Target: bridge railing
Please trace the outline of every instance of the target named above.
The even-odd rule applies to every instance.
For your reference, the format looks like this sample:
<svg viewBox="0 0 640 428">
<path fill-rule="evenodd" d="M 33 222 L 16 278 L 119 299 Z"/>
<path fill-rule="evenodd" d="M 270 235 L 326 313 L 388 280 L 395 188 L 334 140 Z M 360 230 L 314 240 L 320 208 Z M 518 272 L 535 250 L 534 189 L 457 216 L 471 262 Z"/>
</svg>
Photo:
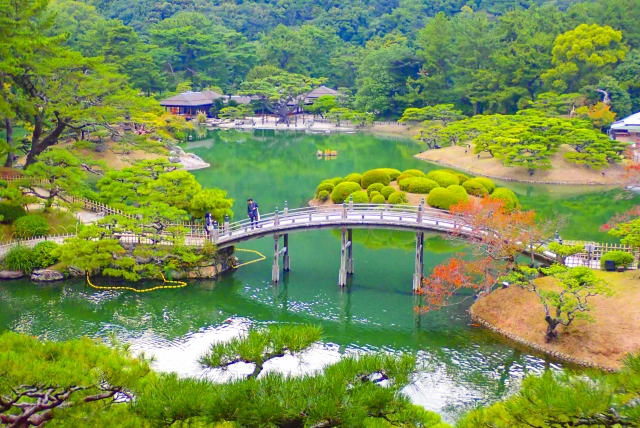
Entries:
<svg viewBox="0 0 640 428">
<path fill-rule="evenodd" d="M 255 226 L 260 229 L 270 230 L 284 224 L 304 223 L 310 225 L 326 222 L 332 222 L 339 223 L 344 220 L 356 220 L 355 216 L 361 215 L 363 219 L 372 220 L 372 216 L 380 215 L 379 222 L 396 222 L 401 219 L 418 221 L 418 213 L 422 212 L 421 219 L 426 220 L 451 220 L 455 218 L 445 211 L 410 205 L 365 204 L 330 205 L 280 210 L 276 212 L 261 215 L 260 220 L 253 224 L 249 218 L 234 222 L 220 225 L 216 236 L 222 238 L 236 236 L 240 233 L 248 233 Z"/>
</svg>

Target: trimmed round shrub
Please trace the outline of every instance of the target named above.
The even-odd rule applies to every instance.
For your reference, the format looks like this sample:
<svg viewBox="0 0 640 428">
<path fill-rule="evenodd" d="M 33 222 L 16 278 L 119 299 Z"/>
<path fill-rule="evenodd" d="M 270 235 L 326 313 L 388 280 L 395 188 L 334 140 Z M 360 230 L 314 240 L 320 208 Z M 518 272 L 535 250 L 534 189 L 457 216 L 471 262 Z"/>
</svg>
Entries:
<svg viewBox="0 0 640 428">
<path fill-rule="evenodd" d="M 457 189 L 452 189 L 439 187 L 431 191 L 427 199 L 427 203 L 432 207 L 447 210 L 452 206 L 469 198 L 465 191 L 464 195 Z"/>
<path fill-rule="evenodd" d="M 473 179 L 475 180 L 484 186 L 487 191 L 491 194 L 492 193 L 496 190 L 496 186 L 494 182 L 491 180 L 487 178 L 483 177 L 477 177 Z"/>
<path fill-rule="evenodd" d="M 58 249 L 58 244 L 54 242 L 50 241 L 44 241 L 35 245 L 33 249 L 33 254 L 35 261 L 36 266 L 39 268 L 45 268 L 51 266 L 57 262 L 59 259 L 51 254 L 57 247 Z"/>
<path fill-rule="evenodd" d="M 381 193 L 377 191 L 374 191 L 369 194 L 369 199 L 371 199 L 376 196 L 379 195 L 381 195 Z"/>
<path fill-rule="evenodd" d="M 354 192 L 349 196 L 353 198 L 353 202 L 359 204 L 364 203 L 368 203 L 369 201 L 369 197 L 367 193 L 363 190 L 359 190 L 359 191 Z"/>
<path fill-rule="evenodd" d="M 490 198 L 496 200 L 500 200 L 504 201 L 505 205 L 504 205 L 507 210 L 511 211 L 518 207 L 519 203 L 518 199 L 514 192 L 508 189 L 504 188 L 498 188 L 491 194 Z"/>
<path fill-rule="evenodd" d="M 412 178 L 403 180 L 403 186 L 400 188 L 410 193 L 419 194 L 426 194 L 438 187 L 440 187 L 438 183 L 425 177 L 416 177 Z"/>
<path fill-rule="evenodd" d="M 460 181 L 459 181 L 458 177 L 448 172 L 437 170 L 438 171 L 433 171 L 427 174 L 427 178 L 428 178 L 438 183 L 442 187 L 447 187 L 453 185 L 459 185 Z"/>
<path fill-rule="evenodd" d="M 464 182 L 465 182 L 473 178 L 461 173 L 455 173 L 454 176 L 455 174 L 458 178 L 461 186 Z"/>
<path fill-rule="evenodd" d="M 345 181 L 342 177 L 335 177 L 330 179 L 325 180 L 324 179 L 322 183 L 328 182 L 333 184 L 335 186 Z"/>
<path fill-rule="evenodd" d="M 22 271 L 28 274 L 38 267 L 32 249 L 21 245 L 11 247 L 5 258 L 3 263 L 6 270 L 18 271 Z"/>
<path fill-rule="evenodd" d="M 379 169 L 387 173 L 390 177 L 391 181 L 393 181 L 397 179 L 397 177 L 401 175 L 401 173 L 399 170 L 392 168 L 381 168 Z"/>
<path fill-rule="evenodd" d="M 341 203 L 345 201 L 349 195 L 357 191 L 361 190 L 360 184 L 349 182 L 342 182 L 335 186 L 335 187 L 331 194 L 331 198 L 334 203 Z"/>
<path fill-rule="evenodd" d="M 398 181 L 397 183 L 400 190 L 405 191 L 408 189 L 410 182 L 417 177 L 409 176 L 410 177 L 405 177 Z"/>
<path fill-rule="evenodd" d="M 323 190 L 319 192 L 317 198 L 318 199 L 323 202 L 329 199 L 330 194 L 327 190 Z"/>
<path fill-rule="evenodd" d="M 386 199 L 388 199 L 391 194 L 397 191 L 396 190 L 394 187 L 390 186 L 384 186 L 380 192 L 385 198 Z"/>
<path fill-rule="evenodd" d="M 622 251 L 611 251 L 604 254 L 601 258 L 601 268 L 605 270 L 605 261 L 614 261 L 616 267 L 622 266 L 625 267 L 630 267 L 635 260 L 634 256 L 632 254 Z"/>
<path fill-rule="evenodd" d="M 479 182 L 475 179 L 471 179 L 462 183 L 462 187 L 466 190 L 468 194 L 479 197 L 485 197 L 488 193 L 487 189 Z"/>
<path fill-rule="evenodd" d="M 362 178 L 362 175 L 358 173 L 352 173 L 345 177 L 344 181 L 351 182 L 360 183 Z"/>
<path fill-rule="evenodd" d="M 372 183 L 366 190 L 369 195 L 371 195 L 371 192 L 376 191 L 380 192 L 380 191 L 386 186 L 381 183 Z"/>
<path fill-rule="evenodd" d="M 380 194 L 376 195 L 371 198 L 371 203 L 374 204 L 384 204 L 386 200 L 384 196 Z"/>
<path fill-rule="evenodd" d="M 406 203 L 409 201 L 408 200 L 405 193 L 400 191 L 396 191 L 389 196 L 388 200 L 390 204 L 401 204 Z"/>
<path fill-rule="evenodd" d="M 415 169 L 409 169 L 402 172 L 402 174 L 405 174 L 410 175 L 416 177 L 425 177 L 426 175 L 423 171 Z"/>
<path fill-rule="evenodd" d="M 0 214 L 2 217 L 1 223 L 7 224 L 11 224 L 15 222 L 18 218 L 26 216 L 27 214 L 26 210 L 21 205 L 13 204 L 6 202 L 0 202 Z"/>
<path fill-rule="evenodd" d="M 49 226 L 45 218 L 38 215 L 27 215 L 16 220 L 14 224 L 14 230 L 16 235 L 22 238 L 29 238 L 47 235 L 49 231 Z"/>
<path fill-rule="evenodd" d="M 361 183 L 362 188 L 367 189 L 371 184 L 376 183 L 380 183 L 385 186 L 389 185 L 391 180 L 389 174 L 384 171 L 380 169 L 376 169 L 365 172 L 363 175 Z"/>
<path fill-rule="evenodd" d="M 452 185 L 447 188 L 448 191 L 452 192 L 462 198 L 463 201 L 468 201 L 468 195 L 466 191 L 463 186 L 457 185 Z"/>
<path fill-rule="evenodd" d="M 317 198 L 321 191 L 326 191 L 327 193 L 331 193 L 335 187 L 336 186 L 332 183 L 328 182 L 323 182 L 317 186 L 315 194 Z"/>
</svg>

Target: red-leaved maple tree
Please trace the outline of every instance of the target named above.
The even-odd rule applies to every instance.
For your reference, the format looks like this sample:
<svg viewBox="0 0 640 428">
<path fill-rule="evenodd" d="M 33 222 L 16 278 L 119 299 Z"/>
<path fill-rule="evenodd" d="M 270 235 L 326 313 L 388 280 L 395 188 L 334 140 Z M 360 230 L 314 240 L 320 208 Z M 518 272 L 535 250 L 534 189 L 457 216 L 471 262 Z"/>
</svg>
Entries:
<svg viewBox="0 0 640 428">
<path fill-rule="evenodd" d="M 431 311 L 446 306 L 453 295 L 462 288 L 472 288 L 481 293 L 490 293 L 495 286 L 498 279 L 517 267 L 517 258 L 524 252 L 528 251 L 533 254 L 554 232 L 558 226 L 557 221 L 544 221 L 537 218 L 534 211 L 517 211 L 509 212 L 502 201 L 483 198 L 460 203 L 450 208 L 450 212 L 454 216 L 456 227 L 449 235 L 450 238 L 460 240 L 467 244 L 470 250 L 469 258 L 459 254 L 440 265 L 435 267 L 431 275 L 423 279 L 421 289 L 417 292 L 422 295 L 424 301 L 420 311 Z"/>
</svg>

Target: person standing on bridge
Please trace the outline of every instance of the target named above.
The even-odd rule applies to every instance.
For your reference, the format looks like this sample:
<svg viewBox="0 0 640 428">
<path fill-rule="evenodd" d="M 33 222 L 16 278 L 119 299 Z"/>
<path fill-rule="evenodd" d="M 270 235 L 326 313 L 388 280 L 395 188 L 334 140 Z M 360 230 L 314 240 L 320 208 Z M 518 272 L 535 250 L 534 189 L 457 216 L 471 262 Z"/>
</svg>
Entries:
<svg viewBox="0 0 640 428">
<path fill-rule="evenodd" d="M 259 229 L 258 223 L 259 217 L 258 204 L 255 202 L 250 198 L 249 200 L 248 198 L 248 216 L 250 220 L 252 230 L 255 222 L 255 227 Z"/>
<path fill-rule="evenodd" d="M 211 214 L 212 213 L 208 212 L 205 215 L 205 231 L 207 236 L 210 236 L 210 234 L 213 229 L 213 224 Z"/>
</svg>

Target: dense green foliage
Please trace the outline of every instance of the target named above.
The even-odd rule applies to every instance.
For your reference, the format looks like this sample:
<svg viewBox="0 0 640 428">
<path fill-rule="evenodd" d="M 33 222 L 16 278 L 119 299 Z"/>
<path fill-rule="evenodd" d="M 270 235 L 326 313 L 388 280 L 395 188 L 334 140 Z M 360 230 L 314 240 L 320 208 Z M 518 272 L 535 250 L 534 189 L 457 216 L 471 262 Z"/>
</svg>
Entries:
<svg viewBox="0 0 640 428">
<path fill-rule="evenodd" d="M 127 209 L 135 202 L 143 206 L 148 206 L 152 204 L 160 204 L 178 209 L 190 214 L 195 218 L 202 219 L 206 212 L 210 212 L 215 220 L 222 224 L 225 216 L 233 217 L 232 205 L 234 200 L 227 197 L 226 192 L 217 188 L 209 189 L 203 189 L 192 174 L 183 170 L 178 170 L 179 166 L 163 159 L 158 160 L 138 161 L 133 166 L 109 171 L 96 183 L 99 190 L 98 196 L 101 201 L 117 208 Z"/>
<path fill-rule="evenodd" d="M 357 191 L 361 190 L 360 184 L 349 182 L 342 182 L 335 186 L 335 187 L 331 194 L 331 198 L 334 203 L 341 203 L 345 201 L 348 197 L 348 196 Z"/>
<path fill-rule="evenodd" d="M 380 191 L 387 186 L 381 183 L 374 183 L 372 184 L 366 188 L 367 193 L 371 196 L 371 193 L 375 191 L 381 192 Z"/>
<path fill-rule="evenodd" d="M 45 268 L 51 266 L 57 262 L 57 257 L 53 254 L 54 250 L 58 248 L 59 245 L 57 243 L 50 241 L 44 241 L 35 245 L 33 249 L 33 253 L 34 261 L 37 267 L 41 268 Z"/>
<path fill-rule="evenodd" d="M 457 176 L 448 172 L 440 170 L 432 171 L 427 174 L 427 178 L 436 182 L 442 187 L 447 187 L 453 185 L 458 185 L 460 182 Z"/>
<path fill-rule="evenodd" d="M 480 182 L 475 179 L 471 179 L 463 182 L 462 185 L 469 195 L 480 197 L 486 196 L 488 193 L 487 189 Z"/>
<path fill-rule="evenodd" d="M 320 190 L 322 191 L 318 192 L 317 196 L 316 196 L 319 200 L 324 202 L 324 201 L 328 200 L 330 196 L 330 192 L 326 190 Z"/>
<path fill-rule="evenodd" d="M 496 186 L 494 182 L 491 180 L 487 178 L 483 177 L 477 177 L 472 180 L 474 180 L 478 183 L 480 183 L 486 189 L 488 193 L 492 193 L 496 190 Z"/>
<path fill-rule="evenodd" d="M 0 392 L 0 422 L 9 426 L 39 426 L 53 419 L 78 417 L 76 423 L 98 426 L 127 426 L 123 425 L 113 425 L 105 420 L 101 423 L 91 422 L 97 413 L 114 411 L 113 407 L 123 406 L 126 413 L 121 415 L 133 426 L 142 426 L 126 414 L 127 404 L 147 378 L 152 377 L 148 362 L 141 358 L 133 358 L 125 350 L 108 347 L 85 338 L 63 342 L 41 341 L 37 338 L 7 332 L 0 335 Z M 67 426 L 78 426 L 69 420 Z"/>
<path fill-rule="evenodd" d="M 611 251 L 606 253 L 602 256 L 600 260 L 601 264 L 601 268 L 604 269 L 606 261 L 614 261 L 616 267 L 620 266 L 624 267 L 628 267 L 632 265 L 636 258 L 630 253 L 622 251 Z"/>
<path fill-rule="evenodd" d="M 22 271 L 26 273 L 30 273 L 35 269 L 39 267 L 37 263 L 32 249 L 22 245 L 12 246 L 3 261 L 4 268 L 7 270 L 18 271 Z"/>
<path fill-rule="evenodd" d="M 400 189 L 409 193 L 423 194 L 427 194 L 432 190 L 440 186 L 436 181 L 423 177 L 415 177 L 411 178 L 407 178 L 401 181 L 399 184 Z"/>
<path fill-rule="evenodd" d="M 505 202 L 505 209 L 510 210 L 510 211 L 515 209 L 519 206 L 519 202 L 517 197 L 514 192 L 509 189 L 503 188 L 498 188 L 489 196 L 493 199 L 497 199 L 501 200 Z"/>
<path fill-rule="evenodd" d="M 368 189 L 370 185 L 376 183 L 380 183 L 384 186 L 388 186 L 391 181 L 390 175 L 385 171 L 381 169 L 371 170 L 366 172 L 362 175 L 361 184 L 362 188 Z"/>
<path fill-rule="evenodd" d="M 640 413 L 637 406 L 640 395 L 638 387 L 640 380 L 640 357 L 636 354 L 628 357 L 622 370 L 614 373 L 590 372 L 588 376 L 566 370 L 560 373 L 548 371 L 541 375 L 531 375 L 526 377 L 519 392 L 506 400 L 485 408 L 476 409 L 470 412 L 455 425 L 460 428 L 495 427 L 575 427 L 636 426 L 640 425 Z"/>
<path fill-rule="evenodd" d="M 43 217 L 39 215 L 27 215 L 16 220 L 14 224 L 14 231 L 17 236 L 24 239 L 41 236 L 46 236 L 49 232 L 49 226 L 47 220 Z"/>
<path fill-rule="evenodd" d="M 391 180 L 392 181 L 397 180 L 397 178 L 401 175 L 401 171 L 398 170 L 394 168 L 380 168 L 380 170 L 381 170 L 388 174 Z"/>
<path fill-rule="evenodd" d="M 355 192 L 350 195 L 350 198 L 353 198 L 353 202 L 356 203 L 368 203 L 369 201 L 369 197 L 366 191 L 360 190 Z"/>
<path fill-rule="evenodd" d="M 327 182 L 324 182 L 317 186 L 316 191 L 316 196 L 317 198 L 319 194 L 324 191 L 328 193 L 331 193 L 335 187 L 335 185 L 331 183 Z M 359 182 L 360 181 L 356 182 L 359 183 Z"/>
<path fill-rule="evenodd" d="M 104 426 L 133 427 L 172 426 L 313 426 L 355 427 L 418 426 L 429 428 L 447 428 L 438 415 L 415 405 L 400 391 L 411 382 L 415 367 L 415 358 L 408 356 L 377 355 L 349 356 L 317 373 L 293 377 L 272 372 L 258 378 L 264 364 L 274 358 L 302 353 L 320 339 L 321 329 L 310 325 L 277 326 L 257 330 L 252 328 L 245 336 L 214 345 L 200 361 L 216 371 L 237 363 L 248 363 L 257 367 L 252 376 L 220 384 L 201 379 L 179 378 L 174 374 L 158 374 L 151 372 L 148 362 L 143 357 L 135 358 L 123 347 L 109 347 L 86 338 L 62 342 L 52 342 L 14 333 L 3 333 L 0 337 L 0 401 L 0 423 L 16 426 Z"/>
<path fill-rule="evenodd" d="M 358 173 L 352 173 L 345 177 L 345 181 L 353 182 L 358 184 L 361 183 L 362 177 L 362 175 Z"/>
<path fill-rule="evenodd" d="M 385 196 L 381 195 L 383 194 L 378 194 L 373 196 L 372 195 L 370 202 L 373 204 L 384 204 L 386 200 Z"/>
<path fill-rule="evenodd" d="M 391 194 L 388 198 L 389 203 L 394 205 L 399 204 L 403 204 L 408 202 L 408 200 L 405 193 L 400 191 L 395 191 L 395 192 Z"/>
<path fill-rule="evenodd" d="M 390 186 L 384 186 L 380 191 L 380 193 L 386 198 L 384 199 L 388 199 L 390 195 L 396 191 L 396 190 L 394 187 Z"/>
<path fill-rule="evenodd" d="M 439 187 L 432 190 L 427 198 L 427 202 L 430 206 L 441 209 L 447 210 L 452 206 L 458 203 L 468 200 L 468 195 L 460 185 L 453 185 L 447 188 Z"/>
<path fill-rule="evenodd" d="M 0 215 L 2 218 L 1 222 L 7 224 L 12 224 L 19 218 L 27 215 L 26 210 L 20 205 L 15 204 L 7 202 L 0 202 Z"/>
</svg>

